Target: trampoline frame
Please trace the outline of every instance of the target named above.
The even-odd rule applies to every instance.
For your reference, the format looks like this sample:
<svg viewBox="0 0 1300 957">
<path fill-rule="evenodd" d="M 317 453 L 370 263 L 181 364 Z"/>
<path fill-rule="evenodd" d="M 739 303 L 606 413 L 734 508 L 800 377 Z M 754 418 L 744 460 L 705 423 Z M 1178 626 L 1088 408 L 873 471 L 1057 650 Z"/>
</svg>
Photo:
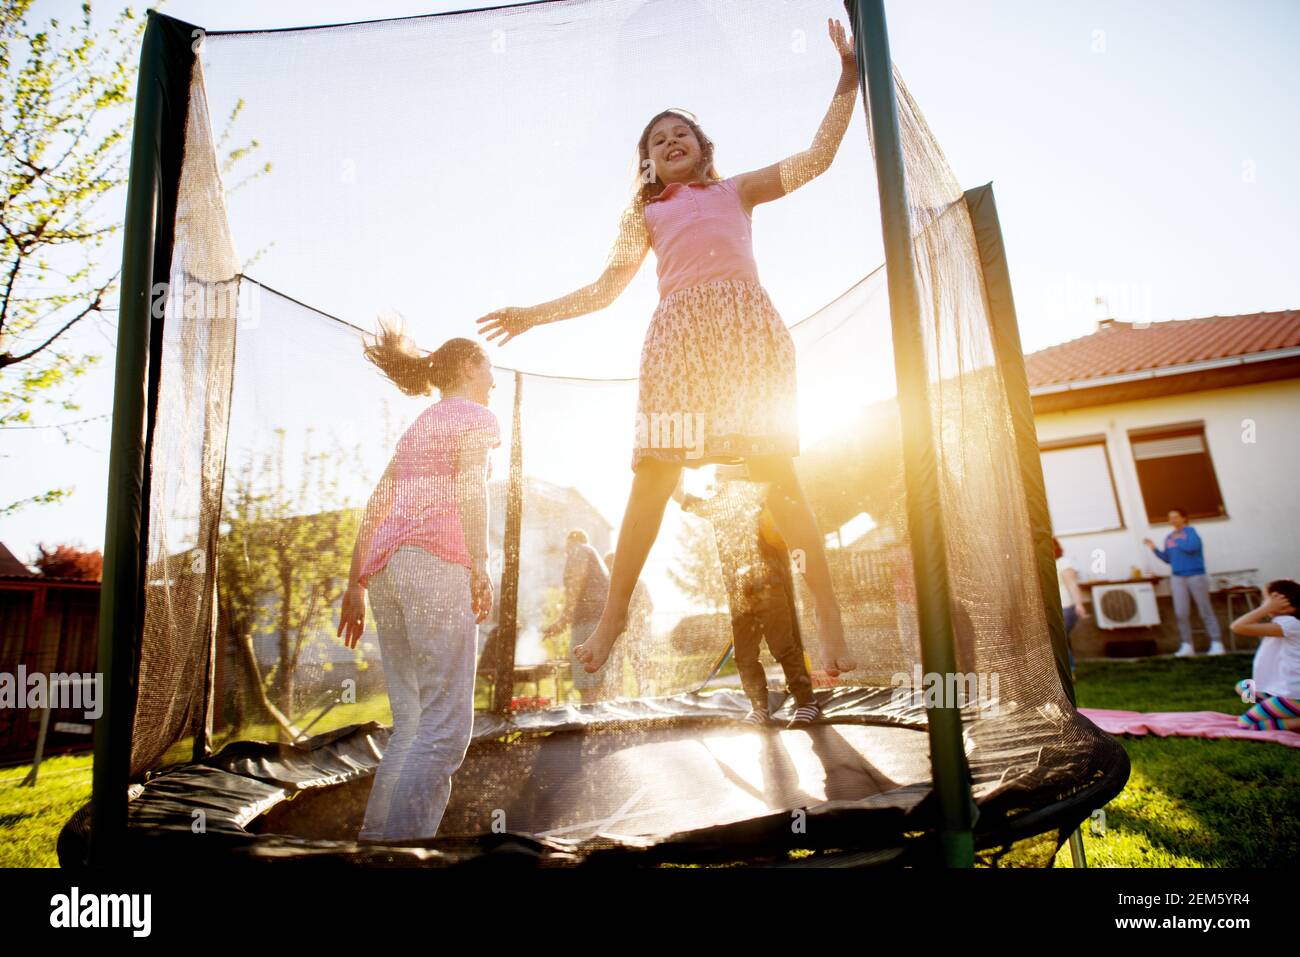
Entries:
<svg viewBox="0 0 1300 957">
<path fill-rule="evenodd" d="M 168 281 L 191 76 L 202 28 L 150 10 L 141 49 L 127 194 L 98 642 L 98 669 L 103 678 L 103 717 L 96 723 L 88 864 L 100 868 L 126 860 L 131 755 L 143 630 L 151 446 L 157 411 L 163 319 L 151 315 L 154 285 Z M 881 212 L 902 433 L 908 524 L 917 592 L 921 662 L 926 673 L 954 673 L 956 663 L 943 523 L 927 393 L 927 381 L 897 107 L 883 0 L 844 0 L 856 47 L 860 85 L 867 105 Z M 1033 533 L 1039 576 L 1059 678 L 1073 703 L 1062 611 L 1056 586 L 1043 478 L 1000 229 L 990 184 L 966 192 L 979 247 L 996 353 L 1007 389 Z M 952 868 L 974 866 L 976 810 L 964 747 L 960 709 L 951 705 L 926 708 L 934 791 L 939 807 L 941 863 Z M 516 384 L 502 592 L 503 647 L 514 648 L 522 488 L 518 372 Z M 195 742 L 195 760 L 208 757 L 209 706 Z M 508 705 L 510 663 L 504 653 L 497 663 L 499 688 Z M 209 663 L 215 653 L 215 629 L 209 642 Z M 212 684 L 209 667 L 206 706 L 211 704 Z"/>
</svg>

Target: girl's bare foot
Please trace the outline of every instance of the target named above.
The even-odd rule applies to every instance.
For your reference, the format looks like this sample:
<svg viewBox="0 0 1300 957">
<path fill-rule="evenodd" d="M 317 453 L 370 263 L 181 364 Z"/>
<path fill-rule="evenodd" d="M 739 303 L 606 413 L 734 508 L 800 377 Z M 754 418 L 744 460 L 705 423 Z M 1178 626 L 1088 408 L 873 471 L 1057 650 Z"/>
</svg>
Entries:
<svg viewBox="0 0 1300 957">
<path fill-rule="evenodd" d="M 580 661 L 584 663 L 584 672 L 595 673 L 604 665 L 615 642 L 627 626 L 627 612 L 620 616 L 616 617 L 603 615 L 594 631 L 583 643 L 574 647 L 573 654 Z"/>
</svg>

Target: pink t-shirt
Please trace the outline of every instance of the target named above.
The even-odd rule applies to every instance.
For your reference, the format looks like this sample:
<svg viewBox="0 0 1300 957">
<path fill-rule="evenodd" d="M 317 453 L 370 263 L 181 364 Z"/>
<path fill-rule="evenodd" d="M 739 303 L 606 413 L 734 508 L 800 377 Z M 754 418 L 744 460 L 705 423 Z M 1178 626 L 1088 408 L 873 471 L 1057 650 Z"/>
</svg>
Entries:
<svg viewBox="0 0 1300 957">
<path fill-rule="evenodd" d="M 394 490 L 391 510 L 374 532 L 358 581 L 365 586 L 370 576 L 383 569 L 394 552 L 402 545 L 416 545 L 447 561 L 470 567 L 472 563 L 464 538 L 456 497 L 456 467 L 461 451 L 475 447 L 495 448 L 501 444 L 498 418 L 485 406 L 464 398 L 450 397 L 433 404 L 414 421 L 398 442 L 394 456 Z"/>
<path fill-rule="evenodd" d="M 697 284 L 726 279 L 759 280 L 752 245 L 752 216 L 746 212 L 733 177 L 717 182 L 671 183 L 643 206 L 652 249 L 656 252 L 659 294 L 662 298 L 674 292 Z"/>
</svg>

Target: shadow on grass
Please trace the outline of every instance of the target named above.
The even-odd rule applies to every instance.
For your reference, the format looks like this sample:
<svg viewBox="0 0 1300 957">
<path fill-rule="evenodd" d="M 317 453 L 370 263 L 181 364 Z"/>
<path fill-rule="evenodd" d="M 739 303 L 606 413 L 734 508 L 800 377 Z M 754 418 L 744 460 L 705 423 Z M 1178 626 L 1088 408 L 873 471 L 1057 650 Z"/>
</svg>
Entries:
<svg viewBox="0 0 1300 957">
<path fill-rule="evenodd" d="M 1293 750 L 1264 740 L 1135 737 L 1118 736 L 1134 768 L 1125 790 L 1105 808 L 1105 834 L 1097 836 L 1086 826 L 1084 831 L 1090 866 L 1143 867 L 1278 867 L 1291 865 L 1300 853 L 1300 765 Z M 1218 711 L 1234 715 L 1245 709 L 1231 686 L 1251 671 L 1249 653 L 1186 659 L 1160 658 L 1134 662 L 1081 661 L 1076 686 L 1080 707 L 1143 711 Z M 1057 864 L 1069 867 L 1068 851 L 1062 851 Z"/>
</svg>

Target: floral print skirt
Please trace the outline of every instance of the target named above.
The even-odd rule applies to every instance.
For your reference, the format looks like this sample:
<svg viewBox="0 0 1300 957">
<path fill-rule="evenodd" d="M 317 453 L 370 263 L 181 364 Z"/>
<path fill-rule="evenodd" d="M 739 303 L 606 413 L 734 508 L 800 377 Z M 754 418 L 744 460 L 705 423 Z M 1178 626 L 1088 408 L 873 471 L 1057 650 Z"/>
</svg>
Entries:
<svg viewBox="0 0 1300 957">
<path fill-rule="evenodd" d="M 753 455 L 798 455 L 795 348 L 790 332 L 762 286 L 754 280 L 717 280 L 679 290 L 662 298 L 652 317 L 641 354 L 633 470 L 650 457 L 688 466 L 739 462 Z"/>
</svg>

